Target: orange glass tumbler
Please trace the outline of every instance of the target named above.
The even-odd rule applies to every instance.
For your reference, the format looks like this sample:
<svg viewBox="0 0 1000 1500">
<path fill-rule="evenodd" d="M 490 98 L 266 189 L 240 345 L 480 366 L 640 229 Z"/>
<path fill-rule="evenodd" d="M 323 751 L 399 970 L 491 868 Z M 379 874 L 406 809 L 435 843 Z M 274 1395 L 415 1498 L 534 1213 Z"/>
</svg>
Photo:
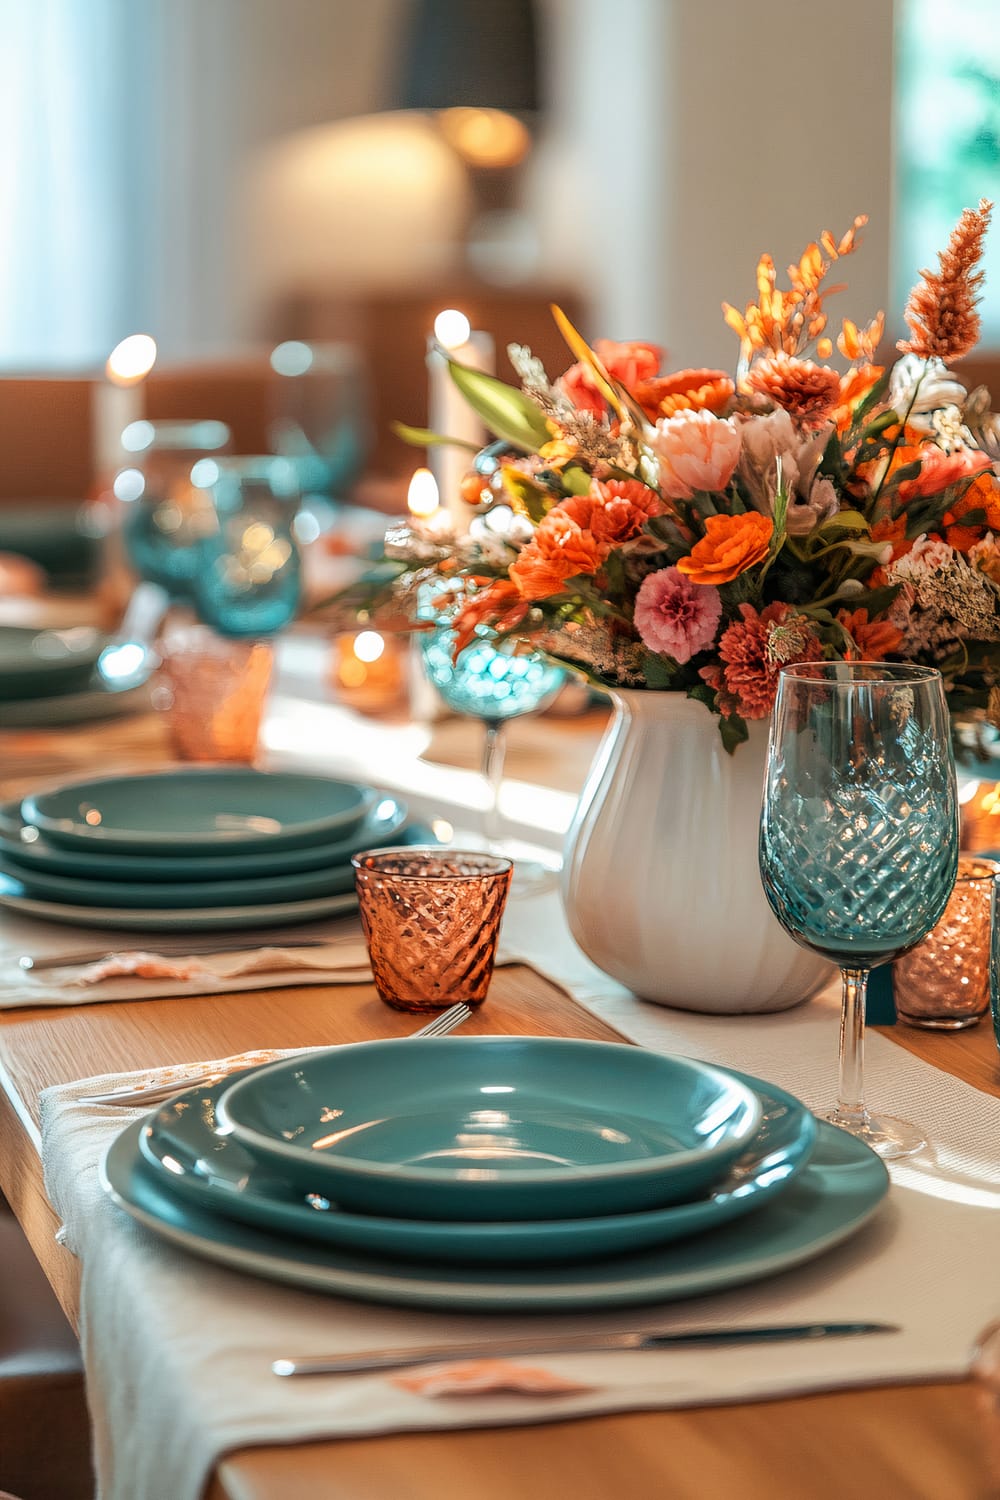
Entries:
<svg viewBox="0 0 1000 1500">
<path fill-rule="evenodd" d="M 161 647 L 161 665 L 153 695 L 154 706 L 163 710 L 173 753 L 180 761 L 252 763 L 257 755 L 261 726 L 273 670 L 273 645 L 263 640 L 231 640 L 217 635 L 201 625 L 170 632 Z"/>
<path fill-rule="evenodd" d="M 511 878 L 512 861 L 482 853 L 414 846 L 361 852 L 353 858 L 362 923 L 379 998 L 394 1009 L 417 1013 L 438 1011 L 460 1001 L 474 1007 L 483 1004 L 491 980 L 501 922 Z"/>
</svg>

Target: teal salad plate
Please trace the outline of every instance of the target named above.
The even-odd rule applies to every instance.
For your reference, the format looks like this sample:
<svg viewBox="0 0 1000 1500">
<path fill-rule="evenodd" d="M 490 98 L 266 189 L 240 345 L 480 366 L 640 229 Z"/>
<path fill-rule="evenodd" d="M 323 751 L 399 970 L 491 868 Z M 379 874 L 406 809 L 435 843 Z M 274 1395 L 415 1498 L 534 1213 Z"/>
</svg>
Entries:
<svg viewBox="0 0 1000 1500">
<path fill-rule="evenodd" d="M 236 1222 L 204 1210 L 170 1192 L 164 1178 L 141 1155 L 138 1142 L 146 1123 L 138 1120 L 114 1140 L 101 1167 L 102 1186 L 118 1206 L 161 1239 L 202 1258 L 286 1284 L 356 1299 L 408 1306 L 476 1311 L 555 1311 L 660 1302 L 714 1293 L 776 1275 L 813 1259 L 852 1237 L 872 1218 L 887 1193 L 889 1181 L 885 1165 L 867 1146 L 835 1127 L 820 1123 L 813 1156 L 787 1189 L 760 1210 L 708 1234 L 571 1265 L 487 1267 L 422 1264 L 304 1241 Z"/>
<path fill-rule="evenodd" d="M 268 1161 L 304 1191 L 321 1191 L 346 1208 L 403 1218 L 489 1221 L 562 1218 L 630 1212 L 691 1199 L 722 1177 L 758 1131 L 761 1103 L 748 1085 L 706 1064 L 622 1044 L 530 1037 L 456 1037 L 445 1040 L 413 1039 L 401 1048 L 392 1040 L 345 1045 L 277 1061 L 230 1081 L 217 1100 L 218 1123 L 261 1161 Z"/>
<path fill-rule="evenodd" d="M 255 878 L 192 882 L 185 879 L 171 882 L 136 882 L 101 880 L 90 877 L 75 878 L 33 870 L 23 870 L 15 862 L 0 858 L 0 871 L 14 877 L 29 896 L 84 906 L 131 908 L 188 909 L 195 903 L 202 907 L 232 907 L 242 905 L 259 905 L 269 901 L 288 902 L 354 891 L 354 868 L 343 860 L 324 869 Z"/>
<path fill-rule="evenodd" d="M 0 624 L 0 702 L 19 701 L 66 693 L 85 687 L 107 639 L 93 627 L 83 626 L 66 629 L 43 629 Z"/>
<path fill-rule="evenodd" d="M 277 902 L 231 907 L 143 908 L 87 906 L 42 900 L 28 895 L 24 887 L 10 876 L 0 872 L 0 906 L 42 920 L 74 926 L 146 933 L 266 929 L 326 918 L 355 910 L 358 902 L 354 892 L 314 897 L 306 900 Z"/>
<path fill-rule="evenodd" d="M 215 1127 L 215 1103 L 225 1084 L 187 1091 L 158 1110 L 140 1133 L 139 1146 L 144 1158 L 160 1175 L 163 1186 L 200 1208 L 281 1234 L 405 1260 L 466 1264 L 563 1263 L 632 1251 L 701 1233 L 758 1209 L 786 1190 L 812 1154 L 817 1128 L 813 1116 L 790 1094 L 747 1075 L 733 1074 L 756 1093 L 764 1111 L 758 1133 L 723 1178 L 696 1201 L 639 1213 L 563 1220 L 490 1223 L 382 1218 L 351 1213 L 318 1192 L 303 1192 Z"/>
<path fill-rule="evenodd" d="M 33 825 L 25 825 L 17 802 L 0 805 L 0 857 L 15 878 L 26 881 L 28 872 L 41 872 L 78 878 L 94 876 L 106 881 L 177 882 L 207 882 L 248 879 L 322 869 L 348 862 L 360 850 L 391 843 L 407 819 L 407 806 L 394 798 L 383 795 L 357 829 L 347 837 L 300 848 L 278 848 L 250 853 L 235 851 L 219 854 L 165 855 L 109 852 L 101 848 L 65 848 L 52 844 Z"/>
<path fill-rule="evenodd" d="M 289 772 L 264 772 L 242 767 L 223 766 L 164 771 L 77 782 L 30 796 L 21 803 L 24 823 L 38 828 L 53 844 L 162 854 L 260 850 L 303 846 L 346 837 L 360 826 L 379 798 L 373 789 L 327 777 Z"/>
</svg>

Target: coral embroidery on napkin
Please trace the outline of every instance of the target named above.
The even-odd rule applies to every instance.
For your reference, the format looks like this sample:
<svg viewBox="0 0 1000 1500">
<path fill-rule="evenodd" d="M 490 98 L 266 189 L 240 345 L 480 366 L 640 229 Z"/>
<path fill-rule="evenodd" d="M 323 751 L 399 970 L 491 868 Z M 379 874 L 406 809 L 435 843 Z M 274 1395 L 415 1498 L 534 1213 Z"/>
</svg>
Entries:
<svg viewBox="0 0 1000 1500">
<path fill-rule="evenodd" d="M 110 978 L 128 976 L 185 980 L 207 972 L 202 964 L 192 959 L 172 960 L 161 955 L 142 951 L 133 951 L 113 954 L 106 958 L 81 968 L 71 983 L 78 985 L 96 984 Z"/>
<path fill-rule="evenodd" d="M 525 1394 L 553 1395 L 585 1392 L 595 1388 L 591 1385 L 557 1375 L 545 1369 L 520 1365 L 501 1359 L 482 1359 L 473 1361 L 468 1360 L 425 1367 L 418 1371 L 391 1377 L 392 1383 L 415 1394 L 430 1397 L 507 1392 Z"/>
</svg>

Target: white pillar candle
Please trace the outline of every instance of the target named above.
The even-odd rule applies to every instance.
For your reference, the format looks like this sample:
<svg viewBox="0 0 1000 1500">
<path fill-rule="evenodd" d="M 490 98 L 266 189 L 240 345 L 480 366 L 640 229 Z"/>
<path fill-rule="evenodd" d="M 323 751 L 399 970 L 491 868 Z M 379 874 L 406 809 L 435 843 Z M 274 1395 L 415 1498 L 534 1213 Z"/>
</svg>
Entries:
<svg viewBox="0 0 1000 1500">
<path fill-rule="evenodd" d="M 492 375 L 495 368 L 495 351 L 493 339 L 488 333 L 472 330 L 467 318 L 457 310 L 448 309 L 435 318 L 434 335 L 428 342 L 427 363 L 429 375 L 429 426 L 435 433 L 473 443 L 477 449 L 489 442 L 489 436 L 481 420 L 468 404 L 452 380 L 448 368 L 448 359 Z M 431 449 L 429 461 L 437 483 L 441 502 L 461 532 L 467 531 L 472 512 L 460 493 L 461 480 L 471 465 L 473 456 L 467 448 L 441 445 Z"/>
<path fill-rule="evenodd" d="M 156 344 L 150 336 L 138 333 L 120 342 L 112 352 L 105 367 L 105 380 L 95 385 L 93 396 L 92 432 L 94 474 L 101 482 L 108 483 L 121 467 L 124 457 L 121 440 L 123 430 L 144 415 L 141 385 L 153 366 L 156 356 Z"/>
</svg>

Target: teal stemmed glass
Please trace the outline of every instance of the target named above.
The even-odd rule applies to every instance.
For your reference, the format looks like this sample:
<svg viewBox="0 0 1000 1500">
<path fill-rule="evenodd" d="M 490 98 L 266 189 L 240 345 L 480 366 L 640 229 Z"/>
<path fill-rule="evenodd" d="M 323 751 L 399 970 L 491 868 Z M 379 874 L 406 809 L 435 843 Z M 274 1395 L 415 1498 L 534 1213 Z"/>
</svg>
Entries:
<svg viewBox="0 0 1000 1500">
<path fill-rule="evenodd" d="M 490 794 L 483 828 L 491 852 L 504 853 L 499 827 L 499 798 L 505 755 L 505 725 L 509 719 L 542 709 L 552 700 L 565 680 L 565 673 L 537 653 L 524 652 L 511 641 L 492 641 L 486 633 L 454 656 L 454 633 L 446 611 L 443 617 L 435 611 L 436 627 L 420 637 L 424 671 L 447 705 L 458 713 L 480 719 L 486 728 L 481 769 Z M 552 876 L 540 866 L 519 859 L 514 861 L 512 895 L 537 888 Z M 426 615 L 430 605 L 420 611 Z"/>
<path fill-rule="evenodd" d="M 920 1131 L 901 1120 L 870 1115 L 864 1102 L 863 1034 L 868 974 L 873 967 L 890 961 L 916 945 L 941 917 L 957 877 L 958 813 L 949 719 L 940 673 L 932 669 L 900 664 L 827 662 L 789 666 L 781 672 L 771 726 L 760 835 L 760 870 L 766 896 L 779 921 L 797 942 L 834 960 L 841 968 L 843 984 L 838 1104 L 826 1118 L 867 1142 L 885 1160 L 910 1155 L 925 1144 Z"/>
</svg>

